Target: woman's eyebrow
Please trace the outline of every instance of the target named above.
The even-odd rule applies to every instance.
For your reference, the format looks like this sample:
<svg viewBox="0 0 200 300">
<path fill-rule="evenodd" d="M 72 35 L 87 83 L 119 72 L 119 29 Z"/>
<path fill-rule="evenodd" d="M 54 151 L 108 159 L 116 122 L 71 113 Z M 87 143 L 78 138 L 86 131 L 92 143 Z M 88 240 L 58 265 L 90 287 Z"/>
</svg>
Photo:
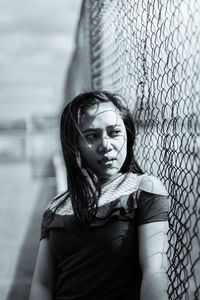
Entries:
<svg viewBox="0 0 200 300">
<path fill-rule="evenodd" d="M 115 123 L 117 124 L 109 125 L 107 128 L 111 129 L 117 127 L 123 127 L 121 126 L 123 125 L 119 124 Z"/>
<path fill-rule="evenodd" d="M 95 131 L 100 131 L 103 129 L 99 128 L 88 128 L 84 130 L 82 130 L 82 133 L 85 133 Z M 115 124 L 107 126 L 107 129 L 112 129 L 118 127 L 122 127 L 122 125 L 120 124 Z"/>
<path fill-rule="evenodd" d="M 82 130 L 82 133 L 92 132 L 93 131 L 98 131 L 102 129 L 99 128 L 88 128 L 84 130 Z"/>
</svg>

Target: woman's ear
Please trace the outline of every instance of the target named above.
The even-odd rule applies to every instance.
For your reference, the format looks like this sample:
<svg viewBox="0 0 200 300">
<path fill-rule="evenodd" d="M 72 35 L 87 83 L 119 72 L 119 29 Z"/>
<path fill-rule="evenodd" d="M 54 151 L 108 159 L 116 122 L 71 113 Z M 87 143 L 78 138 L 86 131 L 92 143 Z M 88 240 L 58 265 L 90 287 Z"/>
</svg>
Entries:
<svg viewBox="0 0 200 300">
<path fill-rule="evenodd" d="M 75 156 L 77 164 L 78 165 L 81 170 L 82 168 L 82 164 L 80 152 L 77 148 L 75 151 Z"/>
<path fill-rule="evenodd" d="M 77 164 L 81 171 L 83 175 L 87 177 L 88 179 L 88 173 L 85 166 L 84 167 L 84 163 L 79 150 L 77 149 L 76 148 L 75 155 Z"/>
</svg>

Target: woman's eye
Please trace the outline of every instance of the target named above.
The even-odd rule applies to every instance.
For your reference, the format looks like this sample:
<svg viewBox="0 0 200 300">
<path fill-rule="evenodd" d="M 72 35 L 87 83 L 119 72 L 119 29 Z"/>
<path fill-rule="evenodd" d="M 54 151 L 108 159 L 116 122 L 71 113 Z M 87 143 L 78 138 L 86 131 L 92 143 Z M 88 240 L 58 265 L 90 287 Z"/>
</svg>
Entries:
<svg viewBox="0 0 200 300">
<path fill-rule="evenodd" d="M 112 137 L 115 137 L 119 135 L 121 132 L 120 130 L 112 130 L 110 133 L 111 138 Z"/>
<path fill-rule="evenodd" d="M 98 137 L 98 135 L 96 134 L 90 134 L 85 137 L 88 142 L 92 142 L 96 140 Z"/>
</svg>

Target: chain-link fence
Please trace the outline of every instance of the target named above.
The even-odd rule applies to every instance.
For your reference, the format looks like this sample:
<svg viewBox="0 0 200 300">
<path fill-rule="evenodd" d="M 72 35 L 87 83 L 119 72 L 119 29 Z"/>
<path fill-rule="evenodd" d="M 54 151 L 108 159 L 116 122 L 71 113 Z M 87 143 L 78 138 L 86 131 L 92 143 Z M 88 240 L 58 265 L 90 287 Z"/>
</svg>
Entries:
<svg viewBox="0 0 200 300">
<path fill-rule="evenodd" d="M 101 89 L 119 93 L 127 99 L 133 110 L 133 116 L 137 125 L 137 145 L 135 151 L 136 157 L 143 170 L 159 177 L 167 187 L 171 198 L 169 241 L 170 245 L 168 253 L 170 262 L 169 275 L 170 282 L 169 289 L 169 299 L 200 299 L 200 200 L 200 181 L 199 177 L 200 161 L 200 138 L 199 134 L 200 94 L 200 0 L 125 0 L 104 0 L 94 1 L 84 0 L 82 6 L 81 15 L 77 33 L 77 46 L 71 66 L 66 87 L 66 101 L 70 100 L 79 92 L 94 89 Z"/>
</svg>

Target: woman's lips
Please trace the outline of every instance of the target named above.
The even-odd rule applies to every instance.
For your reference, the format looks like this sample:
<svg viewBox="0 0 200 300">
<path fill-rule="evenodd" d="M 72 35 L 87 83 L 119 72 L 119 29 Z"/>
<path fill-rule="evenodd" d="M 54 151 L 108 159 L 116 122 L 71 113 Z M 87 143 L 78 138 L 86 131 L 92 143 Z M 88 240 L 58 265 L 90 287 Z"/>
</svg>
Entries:
<svg viewBox="0 0 200 300">
<path fill-rule="evenodd" d="M 112 164 L 113 161 L 117 159 L 113 158 L 103 157 L 103 158 L 98 161 L 98 162 L 103 164 L 106 165 Z"/>
</svg>

